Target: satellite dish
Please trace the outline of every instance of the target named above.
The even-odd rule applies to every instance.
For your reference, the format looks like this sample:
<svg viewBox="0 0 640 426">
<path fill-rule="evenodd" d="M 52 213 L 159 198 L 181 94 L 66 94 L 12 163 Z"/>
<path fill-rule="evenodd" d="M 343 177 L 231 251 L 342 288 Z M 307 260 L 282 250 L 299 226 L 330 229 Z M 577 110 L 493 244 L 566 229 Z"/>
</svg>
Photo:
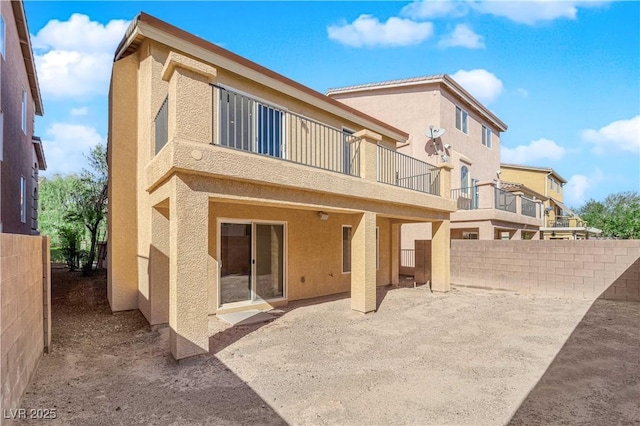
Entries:
<svg viewBox="0 0 640 426">
<path fill-rule="evenodd" d="M 441 128 L 436 128 L 432 126 L 431 125 L 429 129 L 426 133 L 426 136 L 432 139 L 435 139 L 440 137 L 444 135 L 445 133 L 445 129 Z"/>
</svg>

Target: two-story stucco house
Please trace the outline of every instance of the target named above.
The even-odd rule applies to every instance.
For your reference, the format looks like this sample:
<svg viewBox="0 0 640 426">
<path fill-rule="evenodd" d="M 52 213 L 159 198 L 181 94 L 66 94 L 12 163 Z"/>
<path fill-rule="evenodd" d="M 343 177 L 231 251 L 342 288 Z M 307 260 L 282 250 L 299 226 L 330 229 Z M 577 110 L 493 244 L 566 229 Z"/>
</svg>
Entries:
<svg viewBox="0 0 640 426">
<path fill-rule="evenodd" d="M 189 33 L 143 13 L 134 19 L 115 55 L 109 98 L 109 215 L 108 298 L 112 311 L 140 309 L 151 325 L 169 323 L 171 353 L 178 359 L 208 351 L 208 316 L 240 310 L 268 309 L 291 301 L 351 291 L 351 309 L 364 313 L 376 310 L 376 287 L 399 282 L 400 224 L 430 222 L 432 230 L 431 283 L 433 290 L 449 290 L 449 216 L 457 208 L 450 196 L 450 164 L 431 165 L 398 153 L 395 147 L 410 137 L 405 131 L 370 116 Z M 409 184 L 397 185 L 396 175 L 405 177 Z"/>
<path fill-rule="evenodd" d="M 24 8 L 23 1 L 1 1 L 0 6 L 0 232 L 20 234 L 38 234 L 38 172 L 47 168 L 40 138 L 34 136 L 34 116 L 43 114 L 43 106 L 36 74 L 36 70 Z"/>
<path fill-rule="evenodd" d="M 500 167 L 504 179 L 521 183 L 543 195 L 544 204 L 544 223 L 540 226 L 541 239 L 587 239 L 591 236 L 600 234 L 601 230 L 591 227 L 563 203 L 564 185 L 568 182 L 552 168 L 503 163 Z"/>
<path fill-rule="evenodd" d="M 331 97 L 407 131 L 410 136 L 406 144 L 399 147 L 399 151 L 418 159 L 437 164 L 447 161 L 453 165 L 451 197 L 457 201 L 458 211 L 451 215 L 451 238 L 508 239 L 537 238 L 541 219 L 541 200 L 525 187 L 500 186 L 500 134 L 507 130 L 507 125 L 448 75 L 435 75 L 331 89 L 326 93 Z M 403 248 L 411 250 L 414 239 L 429 239 L 429 227 L 424 225 L 402 226 Z"/>
</svg>

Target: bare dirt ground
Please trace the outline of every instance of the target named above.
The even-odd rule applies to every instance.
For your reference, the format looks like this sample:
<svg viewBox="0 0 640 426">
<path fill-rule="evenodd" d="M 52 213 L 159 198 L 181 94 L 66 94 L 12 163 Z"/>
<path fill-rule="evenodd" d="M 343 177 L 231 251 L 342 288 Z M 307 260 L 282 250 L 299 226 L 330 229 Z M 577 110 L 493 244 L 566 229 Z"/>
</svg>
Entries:
<svg viewBox="0 0 640 426">
<path fill-rule="evenodd" d="M 53 276 L 53 351 L 44 357 L 23 401 L 22 408 L 56 408 L 58 417 L 53 424 L 368 424 L 523 424 L 582 424 L 587 425 L 640 424 L 640 304 L 608 301 L 584 301 L 458 288 L 447 294 L 433 294 L 424 288 L 379 289 L 379 312 L 365 316 L 350 311 L 348 297 L 290 304 L 271 323 L 229 328 L 212 320 L 211 355 L 176 364 L 169 355 L 167 328 L 152 332 L 138 311 L 112 315 L 106 303 L 104 275 L 90 281 L 55 269 Z"/>
</svg>

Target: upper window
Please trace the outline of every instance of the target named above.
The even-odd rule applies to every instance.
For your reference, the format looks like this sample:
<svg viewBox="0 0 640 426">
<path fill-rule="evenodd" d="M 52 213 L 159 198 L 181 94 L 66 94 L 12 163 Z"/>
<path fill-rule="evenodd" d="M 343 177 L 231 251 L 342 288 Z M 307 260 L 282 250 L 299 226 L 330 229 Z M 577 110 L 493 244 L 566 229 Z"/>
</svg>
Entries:
<svg viewBox="0 0 640 426">
<path fill-rule="evenodd" d="M 550 187 L 552 191 L 555 187 L 555 183 L 554 179 L 551 178 L 550 181 Z"/>
<path fill-rule="evenodd" d="M 482 144 L 487 147 L 490 148 L 492 147 L 492 143 L 491 138 L 492 134 L 491 130 L 487 127 L 483 125 L 482 128 Z"/>
<path fill-rule="evenodd" d="M 456 127 L 459 131 L 460 130 L 466 134 L 468 134 L 468 113 L 460 108 L 456 106 Z"/>
<path fill-rule="evenodd" d="M 22 131 L 26 134 L 27 130 L 27 93 L 25 89 L 22 89 L 22 100 L 21 121 L 21 127 Z"/>
<path fill-rule="evenodd" d="M 351 272 L 351 248 L 352 226 L 343 226 L 342 229 L 342 272 L 347 273 Z"/>
<path fill-rule="evenodd" d="M 20 219 L 22 223 L 26 223 L 26 215 L 27 217 L 26 208 L 26 194 L 27 196 L 26 187 L 26 180 L 24 176 L 21 176 L 20 181 Z"/>
<path fill-rule="evenodd" d="M 0 53 L 4 58 L 5 56 L 5 41 L 6 37 L 5 30 L 5 23 L 4 19 L 1 15 L 0 18 Z"/>
</svg>

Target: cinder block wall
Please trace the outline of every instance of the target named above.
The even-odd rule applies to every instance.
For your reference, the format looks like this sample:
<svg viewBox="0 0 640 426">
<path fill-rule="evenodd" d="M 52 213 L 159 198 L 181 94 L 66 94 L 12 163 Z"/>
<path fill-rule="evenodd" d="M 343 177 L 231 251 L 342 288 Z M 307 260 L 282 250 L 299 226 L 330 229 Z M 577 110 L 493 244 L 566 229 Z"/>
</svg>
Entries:
<svg viewBox="0 0 640 426">
<path fill-rule="evenodd" d="M 21 398 L 35 371 L 47 343 L 49 325 L 48 324 L 50 300 L 49 292 L 50 288 L 48 254 L 49 246 L 47 237 L 7 234 L 0 234 L 0 361 L 1 406 L 0 411 L 18 408 Z"/>
<path fill-rule="evenodd" d="M 451 240 L 451 280 L 454 285 L 507 290 L 530 294 L 545 294 L 576 298 L 594 299 L 599 298 L 621 300 L 640 301 L 640 240 L 585 240 L 571 241 L 567 240 L 549 241 Z"/>
</svg>

